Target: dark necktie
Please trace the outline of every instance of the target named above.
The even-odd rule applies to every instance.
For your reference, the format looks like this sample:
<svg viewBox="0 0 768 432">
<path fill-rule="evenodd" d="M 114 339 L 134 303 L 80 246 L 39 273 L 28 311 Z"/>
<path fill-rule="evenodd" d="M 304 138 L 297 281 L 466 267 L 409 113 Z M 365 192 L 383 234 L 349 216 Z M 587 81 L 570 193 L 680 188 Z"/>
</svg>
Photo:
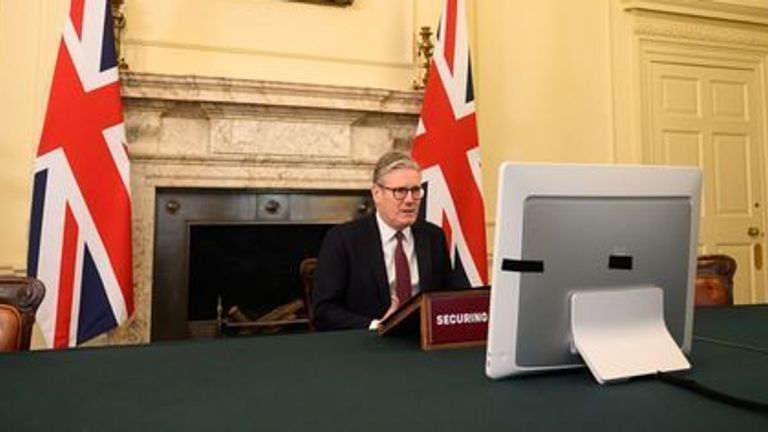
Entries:
<svg viewBox="0 0 768 432">
<path fill-rule="evenodd" d="M 397 243 L 394 253 L 395 267 L 396 294 L 401 306 L 403 304 L 411 297 L 411 280 L 409 264 L 403 247 L 402 241 L 404 237 L 402 232 L 398 231 L 395 235 Z"/>
</svg>

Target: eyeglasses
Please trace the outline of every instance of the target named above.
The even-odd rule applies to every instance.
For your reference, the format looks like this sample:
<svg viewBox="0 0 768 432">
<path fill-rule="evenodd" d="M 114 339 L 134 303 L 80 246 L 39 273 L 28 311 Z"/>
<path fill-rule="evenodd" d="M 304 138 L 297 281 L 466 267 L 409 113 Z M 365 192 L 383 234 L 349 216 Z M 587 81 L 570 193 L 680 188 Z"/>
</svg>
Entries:
<svg viewBox="0 0 768 432">
<path fill-rule="evenodd" d="M 424 191 L 421 186 L 416 186 L 408 188 L 404 187 L 391 188 L 377 183 L 378 186 L 384 189 L 391 191 L 394 198 L 399 201 L 404 200 L 409 192 L 410 192 L 412 198 L 416 200 L 421 199 L 423 195 Z"/>
</svg>

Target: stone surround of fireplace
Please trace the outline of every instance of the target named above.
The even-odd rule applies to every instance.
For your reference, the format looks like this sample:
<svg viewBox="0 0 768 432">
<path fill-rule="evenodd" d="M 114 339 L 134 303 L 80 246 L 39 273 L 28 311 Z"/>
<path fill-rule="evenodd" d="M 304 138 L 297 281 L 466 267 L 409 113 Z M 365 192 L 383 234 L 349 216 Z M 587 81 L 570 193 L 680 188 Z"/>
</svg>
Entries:
<svg viewBox="0 0 768 432">
<path fill-rule="evenodd" d="M 370 188 L 370 172 L 378 156 L 391 149 L 408 150 L 415 132 L 422 98 L 422 92 L 271 82 L 190 76 L 176 76 L 131 72 L 124 72 L 121 76 L 128 150 L 131 161 L 131 188 L 133 208 L 134 282 L 135 311 L 129 322 L 110 334 L 105 342 L 111 344 L 146 343 L 150 341 L 152 316 L 153 276 L 155 258 L 157 191 L 164 188 L 229 189 L 278 189 L 286 191 L 358 191 Z"/>
</svg>

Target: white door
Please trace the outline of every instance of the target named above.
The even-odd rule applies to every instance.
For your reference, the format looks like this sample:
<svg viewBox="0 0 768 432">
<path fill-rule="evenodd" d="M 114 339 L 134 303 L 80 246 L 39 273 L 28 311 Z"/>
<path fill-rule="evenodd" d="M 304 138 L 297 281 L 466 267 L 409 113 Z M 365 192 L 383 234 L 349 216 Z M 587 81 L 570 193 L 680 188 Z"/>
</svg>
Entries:
<svg viewBox="0 0 768 432">
<path fill-rule="evenodd" d="M 700 232 L 700 253 L 725 253 L 735 258 L 738 265 L 734 283 L 734 301 L 740 304 L 766 301 L 764 252 L 765 254 L 765 203 L 763 187 L 766 173 L 764 163 L 765 138 L 762 134 L 766 119 L 758 70 L 748 67 L 718 67 L 710 65 L 695 65 L 672 61 L 656 61 L 649 64 L 650 92 L 650 162 L 658 164 L 685 165 L 697 165 L 702 168 L 704 175 Z"/>
</svg>

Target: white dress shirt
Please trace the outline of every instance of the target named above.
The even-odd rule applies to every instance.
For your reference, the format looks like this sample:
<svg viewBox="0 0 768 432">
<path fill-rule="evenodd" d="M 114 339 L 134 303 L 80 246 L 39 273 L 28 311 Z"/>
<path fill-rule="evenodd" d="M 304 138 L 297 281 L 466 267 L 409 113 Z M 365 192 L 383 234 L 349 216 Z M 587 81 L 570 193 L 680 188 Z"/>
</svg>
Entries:
<svg viewBox="0 0 768 432">
<path fill-rule="evenodd" d="M 381 237 L 385 265 L 390 293 L 394 295 L 396 292 L 396 282 L 394 253 L 397 245 L 397 240 L 395 236 L 397 231 L 388 225 L 377 212 L 376 217 Z M 418 290 L 419 276 L 418 271 L 417 258 L 415 253 L 413 233 L 410 226 L 402 230 L 404 237 L 402 241 L 404 250 L 409 266 L 411 281 L 411 296 L 417 295 Z"/>
<path fill-rule="evenodd" d="M 395 236 L 398 231 L 390 227 L 376 212 L 376 218 L 381 237 L 384 260 L 390 294 L 393 302 L 397 301 L 396 294 L 396 282 L 394 252 L 397 245 L 397 240 Z M 411 228 L 408 227 L 402 230 L 403 236 L 403 248 L 408 262 L 411 279 L 411 295 L 414 296 L 418 291 L 419 275 L 418 271 L 417 258 L 415 252 L 415 244 Z M 369 330 L 376 330 L 379 323 L 379 319 L 373 319 L 369 326 Z"/>
</svg>

